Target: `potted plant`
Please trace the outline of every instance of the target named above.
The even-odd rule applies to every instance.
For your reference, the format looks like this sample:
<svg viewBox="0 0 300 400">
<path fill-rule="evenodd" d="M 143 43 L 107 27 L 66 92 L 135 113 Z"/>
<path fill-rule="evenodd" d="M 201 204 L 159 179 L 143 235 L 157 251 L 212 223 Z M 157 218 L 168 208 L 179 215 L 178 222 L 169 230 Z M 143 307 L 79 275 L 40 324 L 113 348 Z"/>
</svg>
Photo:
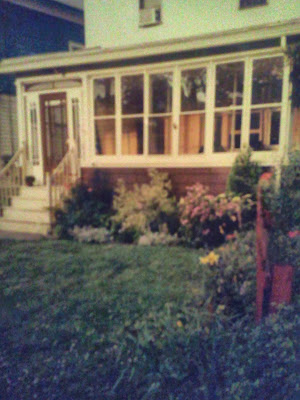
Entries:
<svg viewBox="0 0 300 400">
<path fill-rule="evenodd" d="M 26 185 L 31 187 L 32 186 L 33 186 L 35 179 L 35 177 L 33 176 L 27 176 L 26 175 L 25 180 Z"/>
</svg>

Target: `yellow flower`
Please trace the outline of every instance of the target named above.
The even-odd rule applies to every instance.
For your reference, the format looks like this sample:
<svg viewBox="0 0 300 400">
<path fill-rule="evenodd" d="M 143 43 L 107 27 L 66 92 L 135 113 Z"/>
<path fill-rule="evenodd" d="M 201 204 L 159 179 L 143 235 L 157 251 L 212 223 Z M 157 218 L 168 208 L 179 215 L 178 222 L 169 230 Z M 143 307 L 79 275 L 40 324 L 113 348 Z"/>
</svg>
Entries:
<svg viewBox="0 0 300 400">
<path fill-rule="evenodd" d="M 224 235 L 224 230 L 222 226 L 221 227 L 220 225 L 219 230 L 222 235 Z"/>
<path fill-rule="evenodd" d="M 220 256 L 216 254 L 212 251 L 205 257 L 200 257 L 199 259 L 202 264 L 207 264 L 212 265 L 217 264 Z"/>
<path fill-rule="evenodd" d="M 219 259 L 220 256 L 216 254 L 212 251 L 208 254 L 207 258 L 208 264 L 213 265 L 217 263 L 218 263 Z"/>
<path fill-rule="evenodd" d="M 183 326 L 182 322 L 179 320 L 178 319 L 177 324 L 176 322 L 177 327 L 182 328 Z"/>
</svg>

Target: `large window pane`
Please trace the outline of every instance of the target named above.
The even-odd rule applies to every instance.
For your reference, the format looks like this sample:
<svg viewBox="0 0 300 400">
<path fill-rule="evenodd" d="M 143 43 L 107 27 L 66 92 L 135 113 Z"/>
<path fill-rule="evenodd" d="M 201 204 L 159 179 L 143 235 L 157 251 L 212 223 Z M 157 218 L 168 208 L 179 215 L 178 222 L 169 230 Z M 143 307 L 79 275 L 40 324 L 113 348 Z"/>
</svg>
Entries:
<svg viewBox="0 0 300 400">
<path fill-rule="evenodd" d="M 129 154 L 134 155 L 139 154 L 143 154 L 143 118 L 127 118 L 122 120 L 122 154 Z"/>
<path fill-rule="evenodd" d="M 171 154 L 171 117 L 155 117 L 153 118 L 149 118 L 149 154 Z"/>
<path fill-rule="evenodd" d="M 143 88 L 144 82 L 143 75 L 137 75 L 133 76 L 126 76 L 122 77 L 122 114 L 136 114 L 143 113 Z"/>
<path fill-rule="evenodd" d="M 259 104 L 268 103 L 281 102 L 282 92 L 283 63 L 283 57 L 276 57 L 272 58 L 255 60 L 253 63 L 253 71 L 252 94 L 252 104 Z"/>
<path fill-rule="evenodd" d="M 252 110 L 251 114 L 250 125 L 250 145 L 255 151 L 262 150 L 269 150 L 275 145 L 279 145 L 280 121 L 281 114 L 280 109 L 276 108 L 266 108 L 264 109 L 258 109 Z"/>
<path fill-rule="evenodd" d="M 244 62 L 237 62 L 233 63 L 218 65 L 216 71 L 216 98 L 215 103 L 216 107 L 225 107 L 229 106 L 242 105 L 243 101 L 243 92 L 244 70 Z"/>
<path fill-rule="evenodd" d="M 172 73 L 162 73 L 160 74 L 156 74 L 150 75 L 150 113 L 167 113 L 172 112 L 172 89 L 173 77 Z"/>
<path fill-rule="evenodd" d="M 114 155 L 116 151 L 115 150 L 115 119 L 106 119 L 104 120 L 95 120 L 96 144 L 96 154 L 101 155 Z"/>
<path fill-rule="evenodd" d="M 204 142 L 205 120 L 205 114 L 195 114 L 193 115 L 181 115 L 180 120 L 180 135 L 179 154 L 196 154 L 204 152 Z"/>
<path fill-rule="evenodd" d="M 201 69 L 187 70 L 182 72 L 181 77 L 181 111 L 205 110 L 206 81 L 206 68 L 199 68 Z"/>
<path fill-rule="evenodd" d="M 113 115 L 115 112 L 115 82 L 114 78 L 106 78 L 102 79 L 98 79 L 94 81 L 94 107 L 96 116 L 105 115 Z"/>
<path fill-rule="evenodd" d="M 241 134 L 242 116 L 241 111 L 227 111 L 223 112 L 215 113 L 215 122 L 214 145 L 214 151 L 217 152 L 232 151 L 240 148 Z"/>
</svg>

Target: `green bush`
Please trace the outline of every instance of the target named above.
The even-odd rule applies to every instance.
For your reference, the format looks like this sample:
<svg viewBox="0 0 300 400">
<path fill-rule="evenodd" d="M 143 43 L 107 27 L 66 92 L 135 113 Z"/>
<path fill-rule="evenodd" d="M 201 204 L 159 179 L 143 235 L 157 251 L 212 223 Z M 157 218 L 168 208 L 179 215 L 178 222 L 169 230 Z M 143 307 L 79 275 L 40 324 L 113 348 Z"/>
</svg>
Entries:
<svg viewBox="0 0 300 400">
<path fill-rule="evenodd" d="M 111 218 L 115 225 L 118 234 L 121 239 L 126 241 L 127 236 L 132 238 L 131 241 L 135 240 L 141 235 L 151 231 L 159 231 L 162 225 L 166 223 L 171 226 L 170 220 L 176 217 L 176 205 L 175 198 L 170 196 L 171 184 L 166 173 L 161 173 L 156 170 L 149 170 L 150 183 L 139 186 L 135 184 L 133 190 L 128 190 L 122 180 L 119 181 L 115 191 L 116 193 L 113 199 L 113 207 L 116 214 Z"/>
<path fill-rule="evenodd" d="M 289 154 L 288 162 L 280 166 L 280 178 L 274 175 L 269 183 L 264 184 L 263 189 L 263 202 L 264 208 L 270 212 L 271 217 L 269 229 L 270 237 L 268 249 L 269 258 L 272 263 L 283 264 L 289 264 L 298 267 L 300 264 L 300 210 L 300 151 L 295 151 Z"/>
<path fill-rule="evenodd" d="M 256 271 L 255 248 L 255 237 L 254 232 L 250 232 L 238 235 L 237 239 L 223 247 L 221 247 L 210 253 L 205 257 L 200 257 L 200 264 L 202 264 L 204 273 L 204 286 L 205 290 L 204 295 L 205 300 L 211 311 L 223 314 L 229 316 L 235 316 L 254 315 L 256 288 Z"/>
<path fill-rule="evenodd" d="M 226 236 L 240 229 L 242 225 L 242 213 L 246 210 L 252 209 L 253 203 L 249 195 L 236 196 L 221 194 L 215 196 L 208 194 L 208 188 L 198 183 L 187 188 L 187 195 L 180 199 L 179 205 L 180 221 L 182 225 L 181 230 L 181 235 L 186 241 L 196 247 L 206 246 L 204 245 L 215 246 L 220 244 L 225 241 Z"/>
<path fill-rule="evenodd" d="M 257 185 L 262 172 L 262 168 L 255 162 L 251 161 L 252 150 L 249 147 L 248 149 L 240 152 L 237 156 L 234 162 L 232 167 L 227 181 L 226 193 L 232 193 L 239 196 L 247 194 L 251 194 L 253 200 L 257 199 L 256 198 Z"/>
<path fill-rule="evenodd" d="M 72 238 L 70 231 L 77 227 L 81 228 L 85 226 L 98 227 L 103 227 L 107 225 L 110 214 L 110 205 L 103 201 L 101 192 L 95 191 L 89 188 L 85 185 L 77 185 L 76 187 L 72 188 L 71 197 L 65 200 L 63 209 L 56 210 L 55 215 L 55 232 L 59 238 Z"/>
</svg>

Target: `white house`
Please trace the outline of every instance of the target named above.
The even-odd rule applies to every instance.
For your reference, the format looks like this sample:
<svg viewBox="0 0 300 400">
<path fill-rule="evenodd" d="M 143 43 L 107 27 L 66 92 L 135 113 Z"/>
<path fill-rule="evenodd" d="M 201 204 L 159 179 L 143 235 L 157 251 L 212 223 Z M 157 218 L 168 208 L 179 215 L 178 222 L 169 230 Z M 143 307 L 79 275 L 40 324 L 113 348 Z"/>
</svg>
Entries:
<svg viewBox="0 0 300 400">
<path fill-rule="evenodd" d="M 18 101 L 19 149 L 16 160 L 23 154 L 23 175 L 34 175 L 37 188 L 22 188 L 20 197 L 31 195 L 50 197 L 51 206 L 57 204 L 79 175 L 85 183 L 101 185 L 103 178 L 112 185 L 121 176 L 129 183 L 146 180 L 145 170 L 150 167 L 161 168 L 169 172 L 176 193 L 181 195 L 188 184 L 199 181 L 210 186 L 213 193 L 223 190 L 230 167 L 241 148 L 251 146 L 254 151 L 254 158 L 266 166 L 273 166 L 289 149 L 293 140 L 299 142 L 298 114 L 292 111 L 290 99 L 291 87 L 290 81 L 291 63 L 286 53 L 289 45 L 300 40 L 300 0 L 187 0 L 86 0 L 84 4 L 86 48 L 72 53 L 60 53 L 4 60 L 0 62 L 0 74 L 13 73 L 17 75 L 16 81 Z M 21 224 L 19 220 L 26 217 L 6 209 L 0 224 L 0 229 L 39 230 L 38 224 Z M 13 200 L 11 210 L 19 202 Z M 14 218 L 15 226 L 9 225 Z"/>
</svg>

